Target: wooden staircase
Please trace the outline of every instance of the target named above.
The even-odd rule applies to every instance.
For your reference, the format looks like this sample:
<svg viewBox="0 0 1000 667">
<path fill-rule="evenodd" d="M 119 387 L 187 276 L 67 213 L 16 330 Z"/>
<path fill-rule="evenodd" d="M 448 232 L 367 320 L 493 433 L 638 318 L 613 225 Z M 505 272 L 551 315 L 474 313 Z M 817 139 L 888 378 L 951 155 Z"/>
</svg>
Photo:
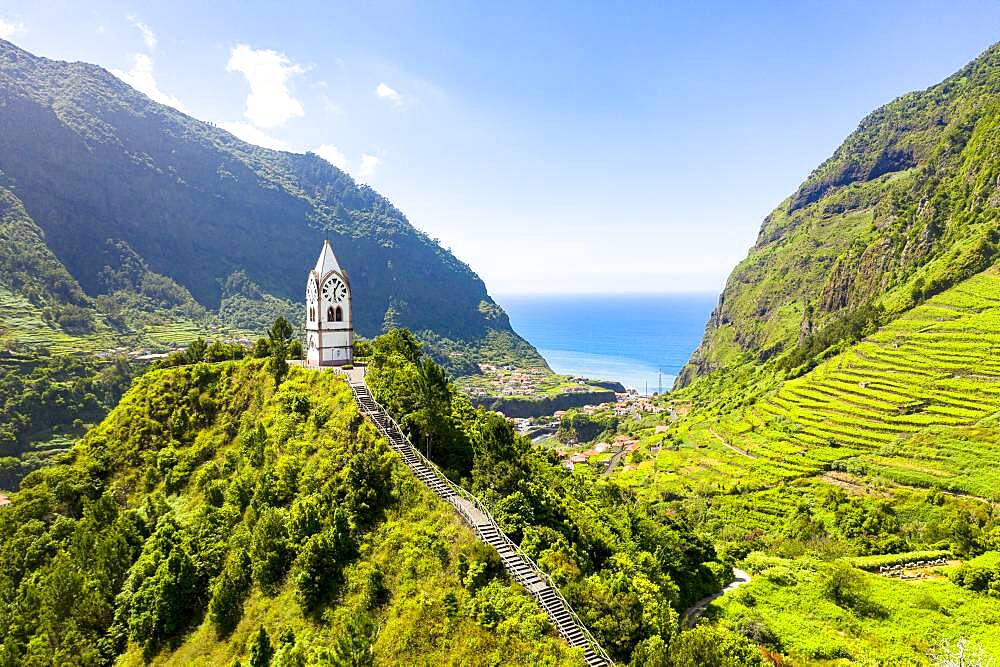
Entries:
<svg viewBox="0 0 1000 667">
<path fill-rule="evenodd" d="M 585 664 L 589 667 L 611 667 L 614 663 L 585 626 L 553 582 L 499 527 L 487 509 L 472 495 L 449 479 L 413 446 L 393 418 L 373 397 L 364 383 L 349 382 L 356 400 L 363 414 L 370 419 L 415 475 L 437 495 L 452 505 L 481 540 L 496 550 L 511 577 L 525 588 L 546 613 L 559 634 L 570 646 L 583 648 Z"/>
</svg>

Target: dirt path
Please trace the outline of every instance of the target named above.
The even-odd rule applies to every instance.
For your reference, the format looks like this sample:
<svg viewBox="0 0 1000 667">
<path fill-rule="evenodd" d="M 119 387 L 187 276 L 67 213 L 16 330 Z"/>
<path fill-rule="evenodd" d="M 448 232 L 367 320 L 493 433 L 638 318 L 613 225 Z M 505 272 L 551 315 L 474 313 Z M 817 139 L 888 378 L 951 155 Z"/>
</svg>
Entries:
<svg viewBox="0 0 1000 667">
<path fill-rule="evenodd" d="M 736 453 L 748 458 L 756 460 L 757 457 L 738 447 L 730 443 L 713 429 L 709 429 L 712 434 L 725 446 Z"/>
<path fill-rule="evenodd" d="M 700 600 L 694 605 L 686 610 L 682 617 L 681 623 L 683 627 L 690 628 L 694 626 L 702 615 L 707 609 L 710 603 L 721 596 L 731 592 L 743 585 L 751 582 L 751 576 L 747 572 L 737 568 L 733 568 L 734 580 L 721 591 Z"/>
<path fill-rule="evenodd" d="M 867 486 L 858 482 L 851 476 L 841 473 L 826 473 L 818 478 L 827 483 L 841 488 L 855 495 L 865 495 L 868 491 Z"/>
</svg>

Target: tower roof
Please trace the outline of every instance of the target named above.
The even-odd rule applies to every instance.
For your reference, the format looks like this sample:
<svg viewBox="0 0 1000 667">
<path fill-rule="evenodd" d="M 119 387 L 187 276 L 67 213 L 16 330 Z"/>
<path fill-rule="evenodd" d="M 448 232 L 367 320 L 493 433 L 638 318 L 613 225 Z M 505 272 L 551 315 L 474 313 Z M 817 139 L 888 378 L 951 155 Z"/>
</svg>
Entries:
<svg viewBox="0 0 1000 667">
<path fill-rule="evenodd" d="M 332 270 L 342 275 L 343 272 L 328 240 L 326 240 L 315 266 L 315 270 L 320 279 Z"/>
</svg>

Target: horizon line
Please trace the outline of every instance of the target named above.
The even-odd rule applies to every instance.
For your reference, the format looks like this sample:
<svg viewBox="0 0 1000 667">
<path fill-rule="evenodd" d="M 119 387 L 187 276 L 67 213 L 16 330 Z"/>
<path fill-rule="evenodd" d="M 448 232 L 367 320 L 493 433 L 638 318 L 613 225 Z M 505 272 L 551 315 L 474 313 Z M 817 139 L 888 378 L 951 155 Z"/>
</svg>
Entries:
<svg viewBox="0 0 1000 667">
<path fill-rule="evenodd" d="M 682 291 L 640 291 L 631 290 L 618 292 L 604 291 L 558 292 L 554 291 L 550 292 L 519 292 L 507 291 L 490 294 L 491 298 L 514 297 L 549 297 L 562 296 L 567 297 L 578 296 L 585 297 L 600 296 L 604 297 L 613 296 L 717 296 L 721 293 L 717 291 L 702 290 Z"/>
</svg>

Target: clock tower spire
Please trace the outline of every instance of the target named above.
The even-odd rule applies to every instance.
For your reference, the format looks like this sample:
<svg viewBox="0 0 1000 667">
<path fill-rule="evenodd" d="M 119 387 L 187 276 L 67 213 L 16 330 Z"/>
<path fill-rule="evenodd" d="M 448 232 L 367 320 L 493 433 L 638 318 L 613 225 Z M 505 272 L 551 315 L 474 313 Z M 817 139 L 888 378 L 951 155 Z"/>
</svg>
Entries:
<svg viewBox="0 0 1000 667">
<path fill-rule="evenodd" d="M 306 288 L 306 316 L 307 364 L 313 366 L 328 366 L 350 364 L 353 360 L 353 327 L 350 285 L 347 274 L 341 267 L 328 240 L 326 240 L 314 268 L 309 271 Z"/>
</svg>

